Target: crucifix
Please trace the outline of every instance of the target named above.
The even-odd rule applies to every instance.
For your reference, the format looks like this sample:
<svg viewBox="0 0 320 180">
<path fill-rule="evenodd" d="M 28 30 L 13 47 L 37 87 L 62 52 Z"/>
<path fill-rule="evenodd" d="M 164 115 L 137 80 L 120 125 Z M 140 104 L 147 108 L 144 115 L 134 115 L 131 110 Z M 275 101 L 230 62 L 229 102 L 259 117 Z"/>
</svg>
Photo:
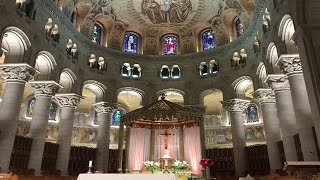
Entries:
<svg viewBox="0 0 320 180">
<path fill-rule="evenodd" d="M 158 135 L 163 136 L 164 136 L 165 148 L 166 151 L 168 148 L 168 136 L 173 135 L 175 134 L 171 134 L 167 132 L 169 131 L 165 130 L 165 133 L 161 134 Z"/>
</svg>

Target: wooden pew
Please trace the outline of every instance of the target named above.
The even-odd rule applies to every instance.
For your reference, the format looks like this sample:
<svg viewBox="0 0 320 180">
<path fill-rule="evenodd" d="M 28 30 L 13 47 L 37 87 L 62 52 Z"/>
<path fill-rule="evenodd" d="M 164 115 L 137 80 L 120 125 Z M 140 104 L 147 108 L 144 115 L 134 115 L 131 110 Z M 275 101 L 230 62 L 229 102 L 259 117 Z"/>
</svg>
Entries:
<svg viewBox="0 0 320 180">
<path fill-rule="evenodd" d="M 11 180 L 12 176 L 12 173 L 0 173 L 0 180 Z"/>
</svg>

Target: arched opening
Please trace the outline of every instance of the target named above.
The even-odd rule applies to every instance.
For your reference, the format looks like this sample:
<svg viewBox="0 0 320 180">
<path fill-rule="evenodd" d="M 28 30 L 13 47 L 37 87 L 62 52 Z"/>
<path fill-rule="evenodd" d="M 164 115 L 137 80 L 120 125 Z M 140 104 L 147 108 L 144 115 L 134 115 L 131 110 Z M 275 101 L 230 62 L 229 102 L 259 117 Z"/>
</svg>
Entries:
<svg viewBox="0 0 320 180">
<path fill-rule="evenodd" d="M 54 58 L 49 52 L 45 51 L 42 51 L 38 53 L 35 64 L 35 68 L 40 72 L 36 77 L 35 75 L 35 80 L 50 80 L 51 74 L 51 73 L 57 65 L 55 60 Z"/>
<path fill-rule="evenodd" d="M 295 43 L 292 38 L 295 32 L 295 29 L 293 20 L 291 16 L 289 15 L 285 15 L 282 19 L 279 26 L 278 36 L 284 41 L 286 45 L 287 53 L 294 54 L 292 53 L 297 53 L 298 51 L 295 45 Z"/>
<path fill-rule="evenodd" d="M 263 17 L 263 24 L 262 22 L 263 26 L 263 32 L 266 33 L 268 32 L 270 28 L 271 18 L 270 14 L 267 8 L 266 7 Z"/>
<path fill-rule="evenodd" d="M 281 71 L 279 67 L 278 68 L 277 63 L 279 56 L 278 51 L 276 46 L 275 43 L 271 42 L 268 47 L 267 52 L 267 57 L 266 57 L 269 62 L 272 66 L 273 71 L 275 74 L 280 73 L 281 73 Z"/>
<path fill-rule="evenodd" d="M 207 63 L 205 62 L 201 62 L 199 68 L 199 74 L 202 76 L 204 76 L 208 75 L 209 70 L 208 67 Z"/>
<path fill-rule="evenodd" d="M 215 34 L 212 29 L 208 29 L 204 30 L 201 34 L 201 40 L 202 44 L 201 42 L 202 48 L 200 48 L 204 51 L 215 48 L 216 46 L 215 38 Z"/>
<path fill-rule="evenodd" d="M 176 89 L 166 89 L 162 90 L 158 92 L 157 91 L 158 100 L 160 100 L 163 95 L 165 96 L 165 100 L 175 103 L 182 105 L 184 104 L 184 97 L 185 93 L 183 91 Z"/>
<path fill-rule="evenodd" d="M 244 25 L 242 21 L 240 19 L 238 15 L 234 20 L 234 25 L 235 37 L 237 37 L 237 38 L 241 36 L 244 32 Z"/>
<path fill-rule="evenodd" d="M 178 54 L 178 39 L 176 35 L 170 34 L 169 35 L 165 35 L 162 39 L 162 51 L 163 49 L 162 54 L 165 55 L 174 55 Z"/>
<path fill-rule="evenodd" d="M 265 66 L 263 62 L 260 62 L 258 67 L 257 70 L 256 75 L 258 75 L 260 81 L 258 82 L 260 82 L 260 86 L 263 88 L 267 88 L 268 86 L 268 85 L 265 81 L 265 80 L 267 76 L 267 74 Z"/>
<path fill-rule="evenodd" d="M 121 75 L 125 77 L 127 77 L 131 76 L 131 68 L 129 63 L 124 63 L 121 69 Z"/>
<path fill-rule="evenodd" d="M 76 79 L 77 79 L 73 72 L 69 69 L 65 69 L 63 70 L 62 71 L 60 75 L 59 84 L 63 86 L 64 87 L 59 90 L 59 93 L 70 93 L 72 91 L 72 87 Z"/>
<path fill-rule="evenodd" d="M 180 69 L 178 65 L 173 65 L 171 71 L 171 77 L 174 79 L 179 79 L 181 75 Z"/>
<path fill-rule="evenodd" d="M 93 42 L 97 44 L 102 44 L 103 36 L 104 32 L 104 28 L 102 24 L 98 22 L 95 22 L 93 25 L 91 32 L 91 38 L 92 42 Z"/>
<path fill-rule="evenodd" d="M 239 78 L 232 83 L 232 87 L 234 88 L 237 98 L 252 100 L 253 100 L 253 96 L 254 88 L 252 78 L 248 76 L 244 76 Z"/>
<path fill-rule="evenodd" d="M 214 61 L 216 60 L 211 60 L 209 63 L 210 71 L 209 72 L 213 74 L 217 73 L 219 70 L 219 66 L 218 62 Z"/>
<path fill-rule="evenodd" d="M 7 27 L 4 31 L 3 37 L 1 45 L 1 49 L 4 49 L 5 56 L 4 62 L 7 63 L 19 63 L 24 62 L 24 55 L 25 53 L 31 45 L 31 44 L 26 34 L 21 30 L 15 27 Z"/>
<path fill-rule="evenodd" d="M 120 89 L 117 97 L 117 102 L 124 107 L 125 110 L 127 110 L 127 112 L 130 112 L 141 107 L 142 105 L 142 101 L 143 97 L 141 93 L 139 91 L 141 90 L 137 90 L 134 88 L 127 88 L 123 90 Z"/>
<path fill-rule="evenodd" d="M 133 78 L 137 78 L 141 77 L 141 68 L 139 64 L 134 64 L 132 70 L 132 76 Z"/>
<path fill-rule="evenodd" d="M 168 79 L 170 76 L 170 71 L 168 66 L 167 65 L 163 65 L 160 71 L 160 77 L 163 79 Z"/>
</svg>

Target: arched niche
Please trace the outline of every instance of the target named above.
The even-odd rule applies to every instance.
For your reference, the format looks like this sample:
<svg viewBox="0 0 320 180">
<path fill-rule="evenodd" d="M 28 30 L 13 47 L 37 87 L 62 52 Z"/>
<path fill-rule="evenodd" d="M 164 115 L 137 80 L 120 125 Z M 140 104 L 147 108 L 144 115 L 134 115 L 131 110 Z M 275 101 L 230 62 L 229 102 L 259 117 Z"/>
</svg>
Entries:
<svg viewBox="0 0 320 180">
<path fill-rule="evenodd" d="M 156 93 L 158 97 L 158 100 L 160 100 L 163 95 L 165 96 L 165 100 L 182 105 L 184 104 L 184 100 L 185 92 L 182 91 L 182 90 L 170 88 L 168 89 L 164 89 L 160 91 L 159 91 Z"/>
<path fill-rule="evenodd" d="M 267 76 L 267 74 L 265 66 L 263 62 L 260 62 L 257 69 L 256 74 L 259 78 L 260 86 L 263 88 L 267 88 L 268 86 L 268 85 L 265 81 L 265 80 Z"/>
<path fill-rule="evenodd" d="M 128 112 L 132 111 L 141 107 L 143 102 L 143 97 L 144 92 L 136 88 L 126 87 L 127 88 L 122 88 L 117 91 L 118 92 L 117 99 L 117 103 L 122 104 L 122 105 L 127 111 Z"/>
<path fill-rule="evenodd" d="M 281 73 L 281 71 L 279 67 L 277 66 L 277 62 L 279 57 L 278 50 L 276 44 L 273 42 L 271 42 L 268 47 L 267 50 L 267 52 L 266 59 L 269 60 L 270 65 L 271 64 L 273 71 L 273 73 L 278 74 L 276 73 Z"/>
<path fill-rule="evenodd" d="M 31 44 L 29 39 L 25 33 L 20 29 L 16 27 L 11 26 L 6 28 L 5 28 L 3 32 L 3 36 L 1 44 L 1 48 L 4 49 L 5 54 L 5 58 L 4 63 L 20 63 L 24 61 L 24 56 L 26 51 L 30 48 Z"/>
<path fill-rule="evenodd" d="M 114 25 L 114 21 L 113 17 L 105 15 L 101 15 L 97 17 L 95 21 L 92 25 L 91 28 L 90 33 L 91 33 L 93 25 L 94 25 L 94 23 L 99 23 L 101 26 L 102 24 L 103 29 L 102 36 L 101 45 L 108 47 L 108 44 L 109 36 L 111 33 L 112 29 Z"/>
<path fill-rule="evenodd" d="M 252 78 L 248 76 L 242 76 L 237 79 L 232 83 L 232 87 L 234 88 L 237 98 L 246 99 L 253 99 L 253 95 L 254 89 Z"/>
<path fill-rule="evenodd" d="M 71 70 L 66 68 L 67 69 L 63 69 L 60 75 L 59 84 L 63 86 L 64 87 L 59 90 L 59 93 L 70 93 L 72 91 L 72 87 L 74 83 L 77 79 L 75 75 Z"/>
<path fill-rule="evenodd" d="M 205 114 L 206 115 L 221 115 L 222 113 L 222 106 L 221 101 L 223 101 L 223 93 L 221 90 L 217 89 L 207 89 L 200 94 L 200 98 L 201 104 L 205 106 L 206 107 Z"/>
<path fill-rule="evenodd" d="M 40 73 L 36 76 L 35 75 L 35 80 L 50 80 L 51 74 L 51 73 L 57 65 L 55 60 L 54 58 L 49 52 L 45 51 L 40 51 L 37 56 L 36 58 L 35 67 Z"/>
</svg>

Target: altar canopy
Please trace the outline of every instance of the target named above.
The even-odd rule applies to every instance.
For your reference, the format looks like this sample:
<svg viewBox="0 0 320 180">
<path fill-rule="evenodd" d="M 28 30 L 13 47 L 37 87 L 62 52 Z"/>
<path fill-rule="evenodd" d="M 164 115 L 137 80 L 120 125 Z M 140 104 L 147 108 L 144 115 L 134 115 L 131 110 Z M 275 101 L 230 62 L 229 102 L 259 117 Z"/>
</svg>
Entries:
<svg viewBox="0 0 320 180">
<path fill-rule="evenodd" d="M 126 149 L 128 153 L 126 161 L 127 165 L 126 169 L 130 171 L 137 171 L 143 169 L 145 161 L 159 161 L 165 157 L 173 160 L 187 161 L 191 166 L 191 171 L 196 174 L 199 174 L 201 170 L 199 163 L 202 158 L 201 149 L 204 148 L 204 137 L 201 136 L 200 130 L 203 125 L 203 119 L 204 107 L 194 106 L 182 106 L 165 100 L 163 96 L 160 100 L 124 115 L 121 120 L 123 125 L 127 127 L 129 133 L 127 137 Z"/>
</svg>

